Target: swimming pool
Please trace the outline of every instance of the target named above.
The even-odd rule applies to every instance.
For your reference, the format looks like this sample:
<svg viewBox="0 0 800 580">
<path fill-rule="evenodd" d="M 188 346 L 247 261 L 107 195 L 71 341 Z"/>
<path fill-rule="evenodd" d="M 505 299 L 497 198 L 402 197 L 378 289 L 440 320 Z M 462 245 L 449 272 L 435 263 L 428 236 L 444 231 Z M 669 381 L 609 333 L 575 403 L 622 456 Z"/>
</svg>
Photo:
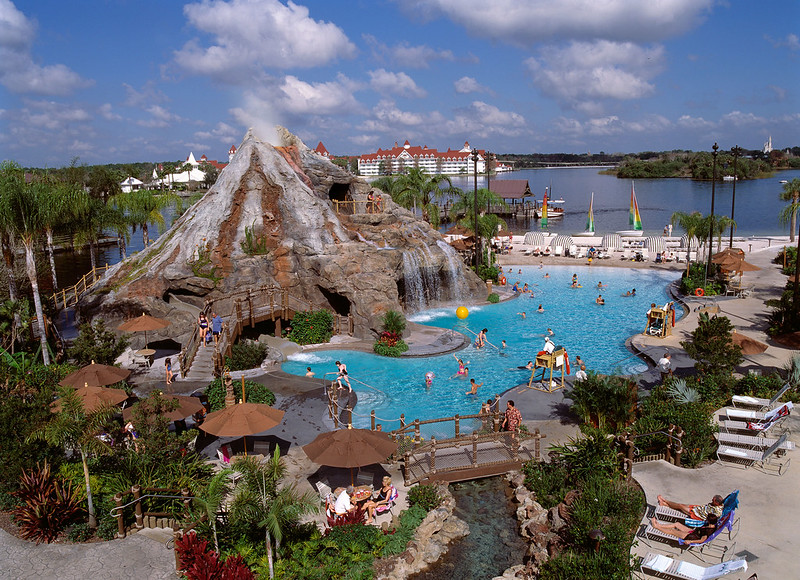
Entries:
<svg viewBox="0 0 800 580">
<path fill-rule="evenodd" d="M 625 340 L 644 329 L 646 312 L 652 302 L 661 305 L 670 300 L 665 288 L 680 275 L 675 272 L 593 266 L 551 266 L 546 270 L 533 266 L 513 266 L 513 275 L 507 274 L 509 283 L 528 283 L 533 293 L 497 304 L 472 307 L 466 320 L 459 320 L 455 314 L 456 307 L 433 309 L 409 316 L 410 321 L 456 330 L 473 338 L 483 328 L 488 328 L 487 339 L 493 344 L 479 350 L 471 346 L 457 353 L 470 369 L 470 377 L 483 384 L 476 395 L 466 395 L 470 382 L 460 377 L 451 378 L 459 368 L 452 355 L 418 358 L 390 359 L 372 354 L 345 350 L 319 351 L 293 355 L 281 368 L 288 373 L 302 375 L 309 365 L 319 378 L 336 371 L 335 360 L 346 362 L 358 400 L 353 420 L 355 426 L 369 427 L 369 414 L 372 409 L 388 430 L 397 428 L 399 413 L 404 413 L 407 421 L 478 413 L 482 402 L 530 379 L 530 371 L 520 370 L 541 349 L 546 331 L 552 328 L 554 343 L 565 346 L 571 361 L 579 354 L 589 369 L 605 373 L 636 374 L 648 368 L 625 348 Z M 429 371 L 435 373 L 432 388 L 426 389 L 424 376 Z M 569 287 L 574 273 L 583 288 Z M 604 307 L 594 303 L 599 293 L 606 299 Z M 633 297 L 620 296 L 634 287 L 637 294 Z M 506 340 L 507 346 L 501 349 L 501 340 Z M 596 288 L 601 280 L 605 287 Z M 540 303 L 543 313 L 536 312 Z"/>
</svg>

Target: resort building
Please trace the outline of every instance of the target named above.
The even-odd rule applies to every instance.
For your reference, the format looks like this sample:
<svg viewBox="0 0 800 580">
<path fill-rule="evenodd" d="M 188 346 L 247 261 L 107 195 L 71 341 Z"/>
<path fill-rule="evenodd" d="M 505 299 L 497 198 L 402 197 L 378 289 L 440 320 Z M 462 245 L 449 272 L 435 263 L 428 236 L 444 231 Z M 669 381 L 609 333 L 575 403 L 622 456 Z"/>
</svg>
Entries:
<svg viewBox="0 0 800 580">
<path fill-rule="evenodd" d="M 467 140 L 461 150 L 454 150 L 448 149 L 445 153 L 426 146 L 412 146 L 407 139 L 402 147 L 396 142 L 393 148 L 385 150 L 381 149 L 374 153 L 362 155 L 358 160 L 359 175 L 366 176 L 388 175 L 400 173 L 409 168 L 417 167 L 430 174 L 472 174 L 474 170 L 474 163 L 471 156 L 472 150 Z M 485 150 L 478 150 L 477 172 L 481 173 L 485 172 Z"/>
<path fill-rule="evenodd" d="M 204 154 L 200 157 L 199 161 L 195 159 L 193 152 L 190 152 L 182 166 L 176 167 L 176 171 L 165 176 L 162 181 L 157 174 L 164 168 L 160 164 L 157 169 L 153 170 L 152 180 L 154 184 L 159 185 L 162 183 L 171 187 L 174 184 L 185 184 L 191 181 L 198 182 L 203 182 L 205 179 L 205 172 L 202 167 L 207 164 L 221 171 L 228 163 L 221 163 L 216 160 L 211 160 Z M 229 161 L 237 151 L 235 145 L 229 149 Z"/>
</svg>

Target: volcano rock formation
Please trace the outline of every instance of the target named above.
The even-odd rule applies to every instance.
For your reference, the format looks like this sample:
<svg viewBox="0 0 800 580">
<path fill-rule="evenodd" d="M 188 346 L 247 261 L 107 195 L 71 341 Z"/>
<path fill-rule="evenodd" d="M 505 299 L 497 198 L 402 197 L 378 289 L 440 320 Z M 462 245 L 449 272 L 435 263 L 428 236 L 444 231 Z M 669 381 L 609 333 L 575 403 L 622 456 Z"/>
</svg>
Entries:
<svg viewBox="0 0 800 580">
<path fill-rule="evenodd" d="M 223 300 L 232 293 L 274 284 L 315 305 L 354 318 L 356 335 L 365 337 L 380 326 L 380 318 L 388 309 L 412 311 L 447 301 L 485 299 L 485 285 L 467 268 L 438 232 L 383 194 L 382 211 L 366 213 L 366 197 L 372 187 L 306 147 L 300 139 L 279 127 L 281 145 L 276 147 L 248 133 L 229 165 L 223 169 L 215 185 L 151 246 L 114 267 L 80 310 L 83 315 L 100 315 L 107 319 L 121 319 L 145 312 L 172 320 L 172 325 L 154 335 L 182 340 L 192 330 L 196 320 L 186 303 L 201 308 L 206 299 Z M 232 311 L 214 303 L 224 316 Z"/>
</svg>

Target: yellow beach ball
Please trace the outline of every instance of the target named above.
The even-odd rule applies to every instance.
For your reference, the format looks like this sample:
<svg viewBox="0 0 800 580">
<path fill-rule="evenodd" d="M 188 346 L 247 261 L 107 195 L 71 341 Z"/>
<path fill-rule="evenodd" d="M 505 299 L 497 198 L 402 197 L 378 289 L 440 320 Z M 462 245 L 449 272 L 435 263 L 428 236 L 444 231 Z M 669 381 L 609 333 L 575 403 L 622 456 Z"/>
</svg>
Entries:
<svg viewBox="0 0 800 580">
<path fill-rule="evenodd" d="M 468 309 L 465 306 L 461 306 L 457 308 L 456 312 L 456 316 L 460 319 L 465 319 L 468 317 L 469 313 Z"/>
</svg>

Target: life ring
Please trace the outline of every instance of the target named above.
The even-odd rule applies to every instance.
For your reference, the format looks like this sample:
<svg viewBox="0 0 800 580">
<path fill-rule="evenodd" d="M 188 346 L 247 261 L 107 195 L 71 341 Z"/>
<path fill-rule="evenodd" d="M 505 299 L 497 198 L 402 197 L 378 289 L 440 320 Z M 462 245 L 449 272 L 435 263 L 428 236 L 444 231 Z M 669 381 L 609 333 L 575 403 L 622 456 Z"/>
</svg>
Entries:
<svg viewBox="0 0 800 580">
<path fill-rule="evenodd" d="M 506 284 L 506 276 L 505 278 L 504 276 L 500 278 L 500 284 L 501 286 L 505 286 Z"/>
<path fill-rule="evenodd" d="M 704 296 L 704 289 L 699 287 L 695 289 L 695 295 L 700 297 Z"/>
</svg>

